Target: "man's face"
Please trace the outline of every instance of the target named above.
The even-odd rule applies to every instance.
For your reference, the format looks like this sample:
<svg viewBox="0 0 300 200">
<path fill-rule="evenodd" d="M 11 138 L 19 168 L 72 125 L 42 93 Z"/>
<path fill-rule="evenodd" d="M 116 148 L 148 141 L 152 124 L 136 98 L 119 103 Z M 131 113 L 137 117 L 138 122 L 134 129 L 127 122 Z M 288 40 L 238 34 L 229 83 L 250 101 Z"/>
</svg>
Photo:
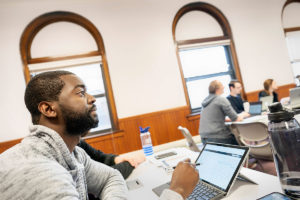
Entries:
<svg viewBox="0 0 300 200">
<path fill-rule="evenodd" d="M 96 112 L 95 99 L 94 97 L 86 93 L 86 89 L 82 81 L 77 76 L 73 75 L 67 75 L 65 76 L 61 76 L 61 79 L 65 82 L 65 86 L 63 88 L 59 97 L 59 106 L 61 113 L 61 115 L 65 123 L 67 133 L 74 135 L 81 135 L 85 133 L 91 129 L 97 127 L 99 122 L 98 117 Z"/>
<path fill-rule="evenodd" d="M 234 86 L 236 87 L 232 88 L 232 92 L 237 95 L 241 93 L 242 87 L 240 83 L 236 82 L 235 84 L 234 82 Z"/>
</svg>

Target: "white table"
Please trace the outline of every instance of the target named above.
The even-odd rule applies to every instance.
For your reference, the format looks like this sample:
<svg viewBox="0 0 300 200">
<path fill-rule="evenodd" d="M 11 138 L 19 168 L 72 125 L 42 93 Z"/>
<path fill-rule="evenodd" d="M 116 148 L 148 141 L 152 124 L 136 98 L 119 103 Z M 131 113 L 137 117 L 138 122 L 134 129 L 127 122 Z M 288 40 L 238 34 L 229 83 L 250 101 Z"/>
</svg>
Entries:
<svg viewBox="0 0 300 200">
<path fill-rule="evenodd" d="M 263 196 L 272 192 L 282 192 L 279 181 L 278 177 L 260 172 L 252 170 L 247 168 L 243 168 L 242 171 L 243 174 L 249 177 L 259 185 L 256 185 L 251 183 L 238 180 L 235 182 L 228 196 L 223 199 L 238 200 L 253 200 Z M 154 200 L 159 198 L 156 195 L 152 190 L 154 188 L 171 180 L 171 174 L 166 172 L 163 168 L 157 167 L 148 160 L 137 167 L 129 177 L 126 181 L 135 180 L 137 177 L 143 185 L 143 187 L 129 191 L 129 200 L 139 200 L 141 199 L 146 200 Z M 191 158 L 193 161 L 196 155 L 197 157 L 197 153 L 191 153 Z"/>
</svg>

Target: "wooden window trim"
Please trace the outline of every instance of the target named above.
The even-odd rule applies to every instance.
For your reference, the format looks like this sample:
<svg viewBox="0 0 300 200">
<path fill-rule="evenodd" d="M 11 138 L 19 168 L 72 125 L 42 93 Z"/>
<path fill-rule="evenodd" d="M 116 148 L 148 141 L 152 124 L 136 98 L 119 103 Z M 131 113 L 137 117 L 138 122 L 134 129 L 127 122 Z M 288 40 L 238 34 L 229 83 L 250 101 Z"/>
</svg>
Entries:
<svg viewBox="0 0 300 200">
<path fill-rule="evenodd" d="M 286 6 L 291 3 L 300 3 L 300 0 L 287 0 L 283 6 L 282 13 L 282 15 L 283 17 L 283 13 Z"/>
<path fill-rule="evenodd" d="M 220 41 L 230 39 L 228 36 L 219 36 L 217 37 L 204 38 L 198 39 L 185 40 L 177 41 L 177 44 L 178 46 L 183 45 L 187 45 L 197 43 L 203 43 L 215 41 Z"/>
<path fill-rule="evenodd" d="M 283 22 L 283 13 L 285 8 L 288 4 L 295 3 L 300 3 L 300 0 L 287 0 L 283 6 L 282 12 L 281 14 L 282 24 Z M 284 28 L 284 32 L 287 33 L 287 32 L 300 31 L 300 27 L 291 27 L 289 28 Z"/>
<path fill-rule="evenodd" d="M 229 46 L 231 51 L 230 52 L 232 59 L 233 68 L 235 72 L 237 80 L 243 84 L 243 82 L 239 66 L 235 47 L 232 36 L 232 33 L 229 22 L 221 11 L 215 7 L 207 3 L 201 2 L 194 2 L 196 3 L 191 3 L 184 6 L 177 12 L 174 18 L 172 26 L 172 31 L 174 44 L 175 44 L 177 60 L 179 65 L 182 81 L 184 87 L 184 91 L 187 104 L 190 109 L 190 103 L 186 83 L 184 77 L 183 69 L 181 63 L 179 55 L 179 49 L 175 34 L 177 24 L 181 17 L 185 14 L 191 11 L 201 11 L 206 13 L 213 17 L 219 24 L 223 32 L 223 36 L 219 37 L 205 38 L 197 39 L 193 40 L 179 41 L 181 43 L 191 43 L 192 41 L 197 42 L 201 41 L 205 42 L 212 41 L 212 39 L 220 40 L 225 39 L 230 39 L 230 44 Z M 247 97 L 243 87 L 241 94 L 245 100 Z M 191 108 L 190 111 L 191 113 Z"/>
<path fill-rule="evenodd" d="M 97 56 L 101 56 L 102 55 L 98 52 L 100 51 L 94 51 L 90 52 L 81 54 L 65 56 L 57 57 L 46 57 L 32 58 L 28 60 L 28 64 L 34 64 L 47 62 L 58 61 L 73 59 L 82 58 Z"/>
<path fill-rule="evenodd" d="M 102 63 L 104 79 L 104 83 L 107 89 L 108 104 L 112 120 L 112 130 L 119 130 L 119 127 L 117 114 L 112 87 L 109 72 L 106 56 L 103 39 L 100 33 L 94 25 L 87 19 L 77 14 L 71 12 L 63 11 L 55 11 L 57 12 L 52 12 L 41 15 L 30 22 L 25 29 L 22 34 L 20 41 L 20 49 L 21 57 L 23 65 L 23 70 L 25 78 L 26 83 L 28 83 L 30 79 L 29 64 L 46 62 L 62 60 L 85 57 L 96 56 L 101 55 L 102 59 Z M 88 31 L 93 37 L 97 45 L 97 50 L 95 51 L 85 53 L 76 55 L 71 55 L 60 57 L 52 57 L 32 58 L 31 53 L 31 49 L 32 43 L 34 38 L 41 29 L 48 25 L 57 22 L 70 22 L 79 25 Z"/>
<path fill-rule="evenodd" d="M 285 33 L 289 32 L 300 31 L 300 27 L 292 27 L 290 28 L 284 28 L 284 31 Z"/>
</svg>

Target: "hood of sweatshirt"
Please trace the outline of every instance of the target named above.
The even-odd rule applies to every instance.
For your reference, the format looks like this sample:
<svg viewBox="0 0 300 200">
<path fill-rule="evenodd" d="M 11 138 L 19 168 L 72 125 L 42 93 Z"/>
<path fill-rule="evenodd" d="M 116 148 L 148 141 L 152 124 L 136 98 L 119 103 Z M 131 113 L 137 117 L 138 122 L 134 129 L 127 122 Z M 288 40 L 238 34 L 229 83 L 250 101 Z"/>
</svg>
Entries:
<svg viewBox="0 0 300 200">
<path fill-rule="evenodd" d="M 203 102 L 202 101 L 202 105 L 204 108 L 210 104 L 217 96 L 218 95 L 213 94 L 209 94 L 209 96 L 205 98 Z"/>
</svg>

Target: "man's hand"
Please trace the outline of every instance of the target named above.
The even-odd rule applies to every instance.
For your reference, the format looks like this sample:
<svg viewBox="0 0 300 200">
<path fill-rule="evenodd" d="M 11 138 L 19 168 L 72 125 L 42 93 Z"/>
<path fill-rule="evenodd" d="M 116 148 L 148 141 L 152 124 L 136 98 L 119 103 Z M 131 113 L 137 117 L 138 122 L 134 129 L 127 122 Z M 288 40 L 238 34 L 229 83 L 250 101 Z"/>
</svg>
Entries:
<svg viewBox="0 0 300 200">
<path fill-rule="evenodd" d="M 171 182 L 170 187 L 170 189 L 182 195 L 183 199 L 186 199 L 190 194 L 193 190 L 199 180 L 199 176 L 198 172 L 193 164 L 191 164 L 189 159 L 179 163 L 176 167 L 173 173 Z"/>
<path fill-rule="evenodd" d="M 141 163 L 145 161 L 145 157 L 144 154 L 136 154 L 134 155 L 123 155 L 115 157 L 114 161 L 115 163 L 116 164 L 127 161 L 134 167 L 136 167 Z"/>
<path fill-rule="evenodd" d="M 243 118 L 247 118 L 251 116 L 249 113 L 244 111 L 245 112 L 240 113 L 241 116 L 243 116 Z"/>
</svg>

